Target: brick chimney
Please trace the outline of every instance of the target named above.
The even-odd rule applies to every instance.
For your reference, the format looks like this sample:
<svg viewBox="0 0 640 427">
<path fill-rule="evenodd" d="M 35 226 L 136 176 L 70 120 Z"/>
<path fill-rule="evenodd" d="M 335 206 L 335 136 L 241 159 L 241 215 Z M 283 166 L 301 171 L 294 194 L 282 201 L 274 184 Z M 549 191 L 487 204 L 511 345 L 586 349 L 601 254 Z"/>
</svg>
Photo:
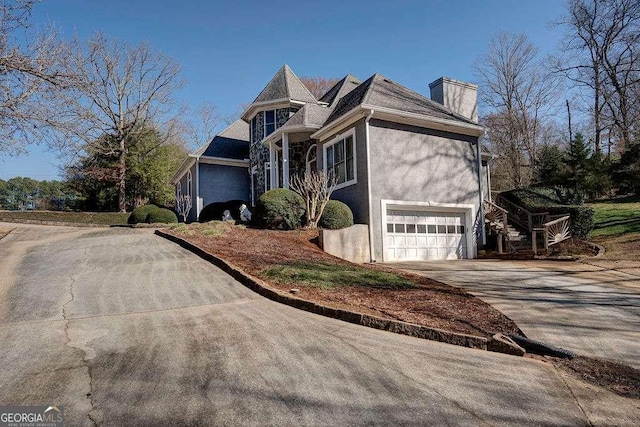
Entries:
<svg viewBox="0 0 640 427">
<path fill-rule="evenodd" d="M 478 122 L 477 99 L 477 85 L 464 82 L 445 77 L 442 77 L 429 84 L 431 99 L 441 104 L 455 112 L 477 123 Z"/>
</svg>

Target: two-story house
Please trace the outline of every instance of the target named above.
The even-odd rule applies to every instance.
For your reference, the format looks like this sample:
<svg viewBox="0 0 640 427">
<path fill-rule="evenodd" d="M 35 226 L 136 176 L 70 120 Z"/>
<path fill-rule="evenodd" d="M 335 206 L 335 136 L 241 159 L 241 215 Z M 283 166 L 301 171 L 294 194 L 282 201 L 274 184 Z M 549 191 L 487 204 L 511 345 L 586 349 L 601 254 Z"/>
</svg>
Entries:
<svg viewBox="0 0 640 427">
<path fill-rule="evenodd" d="M 243 113 L 241 119 L 222 132 L 204 147 L 190 155 L 173 179 L 178 192 L 192 194 L 197 203 L 190 219 L 195 220 L 203 206 L 212 202 L 243 198 L 253 205 L 259 196 L 269 189 L 280 187 L 288 188 L 291 177 L 309 170 L 331 172 L 338 182 L 332 197 L 349 205 L 353 212 L 355 223 L 368 224 L 372 261 L 422 259 L 451 259 L 475 257 L 483 236 L 481 210 L 483 198 L 488 195 L 488 169 L 482 159 L 479 141 L 484 129 L 477 124 L 477 86 L 442 77 L 430 84 L 431 99 L 409 89 L 379 74 L 362 81 L 350 75 L 344 77 L 319 99 L 315 98 L 288 66 L 284 65 Z"/>
</svg>

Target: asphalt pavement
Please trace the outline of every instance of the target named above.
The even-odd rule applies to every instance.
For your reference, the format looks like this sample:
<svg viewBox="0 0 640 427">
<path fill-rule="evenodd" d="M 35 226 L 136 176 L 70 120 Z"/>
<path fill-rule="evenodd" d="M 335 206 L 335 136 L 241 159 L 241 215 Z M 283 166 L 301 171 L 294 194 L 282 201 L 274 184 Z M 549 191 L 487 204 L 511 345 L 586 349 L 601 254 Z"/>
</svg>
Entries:
<svg viewBox="0 0 640 427">
<path fill-rule="evenodd" d="M 305 312 L 267 300 L 242 286 L 228 275 L 180 247 L 144 230 L 78 229 L 67 227 L 21 226 L 0 242 L 0 405 L 63 405 L 68 425 L 444 425 L 639 425 L 640 417 L 639 403 L 587 385 L 556 372 L 551 365 L 533 360 L 453 346 L 370 329 Z"/>
</svg>

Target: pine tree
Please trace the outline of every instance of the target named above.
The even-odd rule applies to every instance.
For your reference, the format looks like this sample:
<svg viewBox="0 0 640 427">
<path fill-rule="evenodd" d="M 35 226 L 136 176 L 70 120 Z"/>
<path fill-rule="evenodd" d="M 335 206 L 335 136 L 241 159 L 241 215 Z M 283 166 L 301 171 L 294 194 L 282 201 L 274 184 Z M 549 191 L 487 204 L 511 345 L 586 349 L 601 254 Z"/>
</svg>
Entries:
<svg viewBox="0 0 640 427">
<path fill-rule="evenodd" d="M 583 192 L 585 180 L 589 170 L 589 160 L 591 153 L 591 149 L 587 146 L 581 133 L 576 133 L 574 140 L 570 141 L 568 149 L 565 155 L 565 162 L 568 168 L 569 176 L 568 181 L 576 191 Z"/>
</svg>

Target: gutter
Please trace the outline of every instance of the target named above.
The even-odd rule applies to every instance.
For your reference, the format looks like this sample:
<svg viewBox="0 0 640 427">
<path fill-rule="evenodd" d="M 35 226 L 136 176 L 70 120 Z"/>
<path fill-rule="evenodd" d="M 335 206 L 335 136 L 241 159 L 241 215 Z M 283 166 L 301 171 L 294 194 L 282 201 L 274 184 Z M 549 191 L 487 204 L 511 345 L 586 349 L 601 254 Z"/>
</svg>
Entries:
<svg viewBox="0 0 640 427">
<path fill-rule="evenodd" d="M 376 262 L 374 254 L 373 229 L 373 221 L 372 200 L 371 177 L 370 147 L 370 134 L 369 130 L 370 126 L 369 122 L 375 112 L 372 108 L 368 115 L 365 119 L 366 137 L 365 135 L 366 143 L 367 176 L 368 203 L 369 217 L 369 238 L 370 254 L 371 262 Z"/>
</svg>

